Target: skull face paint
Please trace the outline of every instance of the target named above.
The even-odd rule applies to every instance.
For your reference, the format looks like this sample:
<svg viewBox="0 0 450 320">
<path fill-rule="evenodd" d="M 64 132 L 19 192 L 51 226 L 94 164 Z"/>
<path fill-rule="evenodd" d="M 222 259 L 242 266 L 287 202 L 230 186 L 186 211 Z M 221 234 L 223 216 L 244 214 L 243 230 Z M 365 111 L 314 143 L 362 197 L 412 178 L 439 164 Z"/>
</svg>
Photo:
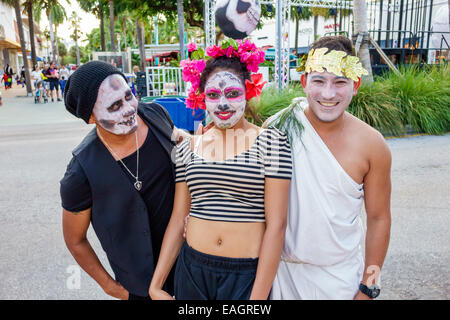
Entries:
<svg viewBox="0 0 450 320">
<path fill-rule="evenodd" d="M 124 135 L 132 133 L 136 131 L 138 125 L 136 116 L 138 103 L 124 78 L 121 75 L 115 74 L 107 77 L 102 83 L 99 88 L 97 99 L 93 109 L 93 113 L 99 125 L 109 132 L 118 135 Z"/>
<path fill-rule="evenodd" d="M 240 78 L 231 71 L 219 71 L 211 76 L 207 81 L 205 85 L 205 102 L 207 111 L 217 127 L 224 129 L 231 128 L 243 117 L 246 105 L 245 92 L 245 87 Z"/>
</svg>

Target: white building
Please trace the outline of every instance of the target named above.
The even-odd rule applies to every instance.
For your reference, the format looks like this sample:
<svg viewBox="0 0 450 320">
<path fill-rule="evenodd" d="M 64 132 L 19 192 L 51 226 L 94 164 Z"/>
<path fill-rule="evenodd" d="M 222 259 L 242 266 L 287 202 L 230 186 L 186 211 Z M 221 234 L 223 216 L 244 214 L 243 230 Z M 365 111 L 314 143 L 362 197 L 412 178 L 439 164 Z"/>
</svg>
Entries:
<svg viewBox="0 0 450 320">
<path fill-rule="evenodd" d="M 264 21 L 262 29 L 253 31 L 249 37 L 258 47 L 269 46 L 275 46 L 276 42 L 276 20 L 270 20 L 268 21 Z M 314 19 L 305 20 L 299 22 L 298 37 L 298 48 L 307 48 L 314 40 Z M 318 16 L 317 27 L 317 36 L 323 36 L 325 33 L 334 31 L 334 18 L 325 19 L 323 16 Z M 289 26 L 290 30 L 289 35 L 290 49 L 295 49 L 295 21 L 290 21 Z"/>
<path fill-rule="evenodd" d="M 16 74 L 19 69 L 20 70 L 23 64 L 23 59 L 20 42 L 18 27 L 17 21 L 14 8 L 0 1 L 0 69 L 3 69 L 8 63 Z M 27 17 L 23 15 L 22 17 L 26 49 L 29 61 L 29 66 L 32 67 L 31 56 L 31 49 L 29 33 L 29 22 Z M 40 32 L 39 27 L 36 23 L 34 25 L 36 50 L 36 54 L 39 58 L 42 48 L 39 36 Z"/>
</svg>

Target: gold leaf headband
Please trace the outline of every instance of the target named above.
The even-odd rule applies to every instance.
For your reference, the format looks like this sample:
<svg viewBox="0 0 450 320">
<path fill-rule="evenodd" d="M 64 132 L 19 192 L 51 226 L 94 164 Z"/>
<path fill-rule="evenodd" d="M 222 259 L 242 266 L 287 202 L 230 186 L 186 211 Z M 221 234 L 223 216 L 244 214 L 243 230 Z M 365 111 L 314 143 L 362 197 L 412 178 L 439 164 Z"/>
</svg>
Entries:
<svg viewBox="0 0 450 320">
<path fill-rule="evenodd" d="M 367 70 L 363 68 L 361 63 L 358 57 L 349 55 L 343 51 L 332 50 L 326 54 L 329 48 L 320 48 L 316 49 L 313 49 L 309 52 L 308 57 L 304 65 L 302 64 L 296 71 L 304 71 L 308 73 L 315 71 L 320 72 L 324 72 L 325 70 L 338 76 L 344 76 L 355 81 L 362 75 L 368 75 Z"/>
</svg>

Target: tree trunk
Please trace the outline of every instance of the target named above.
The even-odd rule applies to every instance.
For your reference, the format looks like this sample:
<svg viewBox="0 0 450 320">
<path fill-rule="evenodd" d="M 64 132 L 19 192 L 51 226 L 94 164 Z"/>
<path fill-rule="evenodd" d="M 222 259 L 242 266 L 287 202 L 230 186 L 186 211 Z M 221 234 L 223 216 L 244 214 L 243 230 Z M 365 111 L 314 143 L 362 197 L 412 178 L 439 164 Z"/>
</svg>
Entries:
<svg viewBox="0 0 450 320">
<path fill-rule="evenodd" d="M 177 12 L 178 16 L 179 32 L 179 41 L 180 59 L 183 60 L 186 58 L 185 52 L 184 39 L 184 15 L 183 4 L 183 0 L 177 0 Z"/>
<path fill-rule="evenodd" d="M 57 59 L 60 60 L 59 49 L 58 39 L 57 34 L 57 25 L 55 25 L 54 36 L 55 34 L 55 39 L 56 47 L 55 45 Z M 61 61 L 56 61 L 59 62 Z"/>
<path fill-rule="evenodd" d="M 78 67 L 80 64 L 80 55 L 78 41 L 78 29 L 76 26 L 75 31 L 75 38 L 76 54 L 76 63 Z"/>
<path fill-rule="evenodd" d="M 122 18 L 123 31 L 124 45 L 124 49 L 126 52 L 127 46 L 127 33 L 126 18 L 124 15 Z"/>
<path fill-rule="evenodd" d="M 300 17 L 296 16 L 295 34 L 295 54 L 297 57 L 298 53 L 298 40 L 299 18 Z"/>
<path fill-rule="evenodd" d="M 354 0 L 353 5 L 354 36 L 353 34 L 353 38 L 356 39 L 359 34 L 363 34 L 363 38 L 358 52 L 358 56 L 361 62 L 363 67 L 369 72 L 369 76 L 363 76 L 361 80 L 366 81 L 373 82 L 373 78 L 371 64 L 370 60 L 369 45 L 368 23 L 367 14 L 367 8 L 365 0 Z"/>
<path fill-rule="evenodd" d="M 101 51 L 106 51 L 105 33 L 104 26 L 104 13 L 103 9 L 101 5 L 99 5 L 100 24 L 100 28 L 101 46 Z"/>
<path fill-rule="evenodd" d="M 109 11 L 110 25 L 110 29 L 111 47 L 111 51 L 114 52 L 116 51 L 115 41 L 114 28 L 115 17 L 114 16 L 114 0 L 109 0 Z"/>
<path fill-rule="evenodd" d="M 314 16 L 313 25 L 313 43 L 316 39 L 318 26 L 318 16 L 316 15 Z"/>
<path fill-rule="evenodd" d="M 31 47 L 31 51 L 33 67 L 34 68 L 37 64 L 36 48 L 35 43 L 34 25 L 33 10 L 33 0 L 28 0 L 26 4 L 27 9 L 27 13 L 29 21 L 29 30 Z"/>
<path fill-rule="evenodd" d="M 21 14 L 21 9 L 20 0 L 14 0 L 14 6 L 17 22 L 22 53 L 25 72 L 25 77 L 27 93 L 28 96 L 32 96 L 32 92 L 31 81 L 30 72 L 28 62 L 26 49 L 25 45 L 25 41 L 23 28 L 23 24 Z M 16 72 L 19 73 L 19 71 Z"/>
<path fill-rule="evenodd" d="M 52 50 L 52 61 L 56 61 L 56 54 L 55 41 L 55 37 L 53 29 L 53 24 L 50 12 L 47 16 L 48 17 L 50 34 L 50 38 Z"/>
<path fill-rule="evenodd" d="M 143 25 L 140 19 L 136 19 L 136 26 L 138 42 L 140 57 L 140 71 L 143 72 L 145 71 L 146 63 L 145 47 L 144 46 L 145 42 L 144 41 L 143 29 Z"/>
</svg>

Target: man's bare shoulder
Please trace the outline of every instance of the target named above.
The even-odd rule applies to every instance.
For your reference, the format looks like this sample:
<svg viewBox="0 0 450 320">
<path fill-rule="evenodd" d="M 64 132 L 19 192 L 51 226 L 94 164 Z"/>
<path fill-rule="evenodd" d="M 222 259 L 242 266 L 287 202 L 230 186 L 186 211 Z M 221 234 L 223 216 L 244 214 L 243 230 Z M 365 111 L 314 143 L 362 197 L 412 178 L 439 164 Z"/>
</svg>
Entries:
<svg viewBox="0 0 450 320">
<path fill-rule="evenodd" d="M 390 159 L 391 155 L 390 151 L 385 139 L 381 133 L 377 130 L 358 118 L 348 113 L 351 122 L 353 134 L 358 137 L 358 141 L 360 145 L 368 156 L 370 160 L 374 161 L 375 160 Z"/>
</svg>

